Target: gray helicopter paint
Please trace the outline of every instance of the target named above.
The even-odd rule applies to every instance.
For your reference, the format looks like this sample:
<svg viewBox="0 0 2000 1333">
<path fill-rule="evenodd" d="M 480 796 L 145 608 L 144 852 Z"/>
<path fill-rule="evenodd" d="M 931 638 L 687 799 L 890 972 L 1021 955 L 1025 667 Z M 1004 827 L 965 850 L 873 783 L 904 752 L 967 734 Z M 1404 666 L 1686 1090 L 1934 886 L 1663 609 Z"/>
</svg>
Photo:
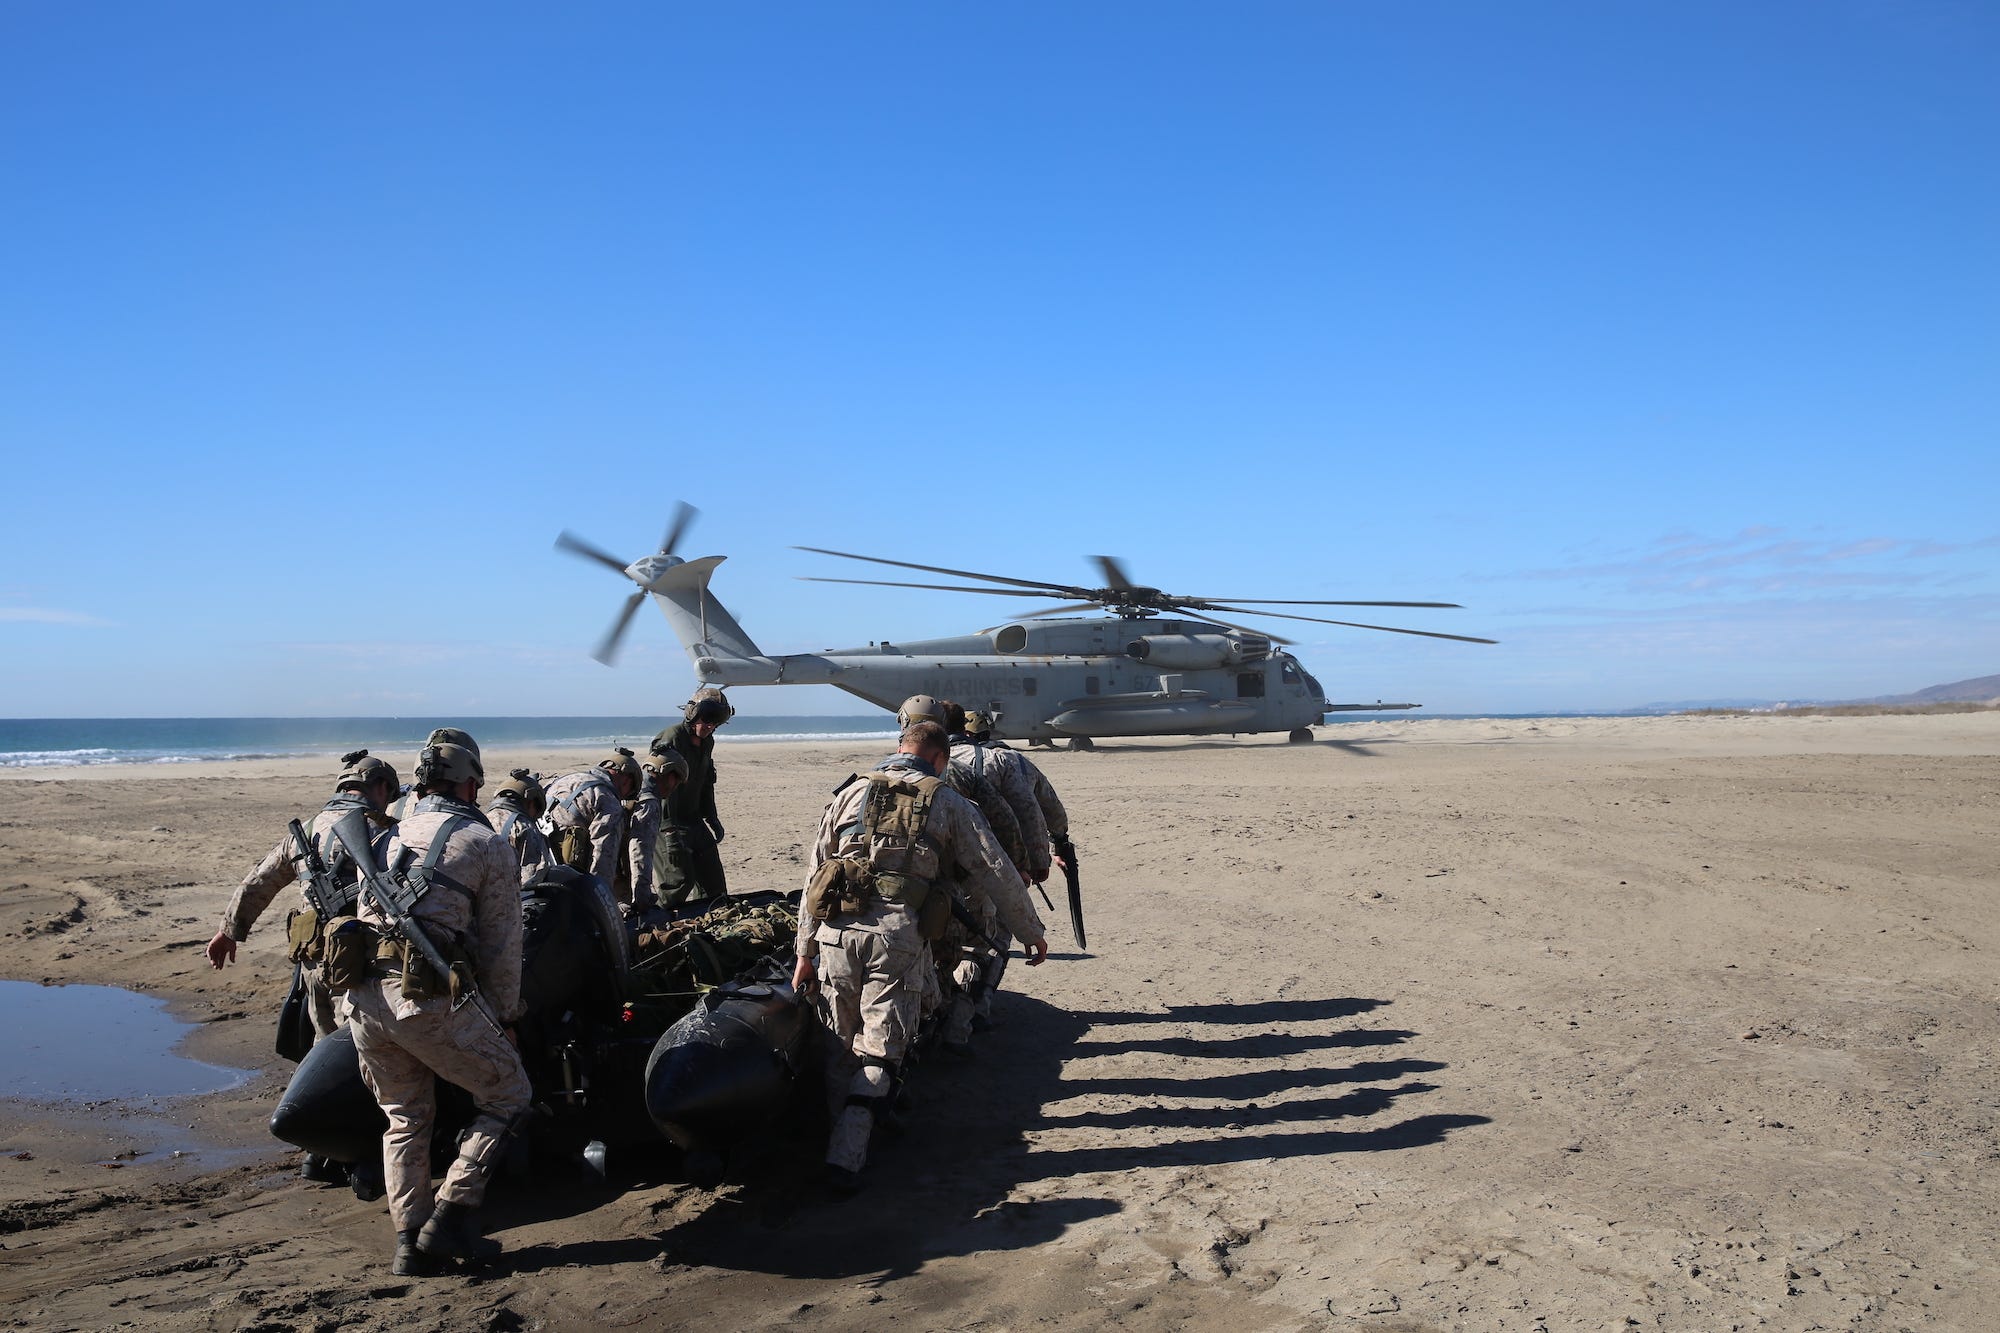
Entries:
<svg viewBox="0 0 2000 1333">
<path fill-rule="evenodd" d="M 828 684 L 892 711 L 912 694 L 929 694 L 993 712 L 997 736 L 1046 741 L 1068 736 L 1113 737 L 1290 731 L 1319 723 L 1329 708 L 1322 691 L 1290 654 L 1272 650 L 1268 637 L 1162 617 L 1106 616 L 1001 625 L 974 635 L 801 654 L 766 655 L 707 587 L 722 556 L 687 561 L 663 553 L 636 561 L 627 574 L 651 593 L 706 686 Z M 1134 640 L 1143 637 L 1221 644 L 1216 653 L 1242 659 L 1235 665 L 1167 670 L 1127 654 Z M 1191 661 L 1200 654 L 1178 642 L 1168 656 Z"/>
</svg>

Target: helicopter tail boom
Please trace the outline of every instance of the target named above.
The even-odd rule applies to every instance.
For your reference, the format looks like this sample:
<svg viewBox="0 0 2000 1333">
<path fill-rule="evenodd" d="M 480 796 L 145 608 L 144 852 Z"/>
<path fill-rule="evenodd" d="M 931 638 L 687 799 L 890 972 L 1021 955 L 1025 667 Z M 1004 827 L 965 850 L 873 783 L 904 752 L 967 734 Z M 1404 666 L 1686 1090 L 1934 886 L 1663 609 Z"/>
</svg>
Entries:
<svg viewBox="0 0 2000 1333">
<path fill-rule="evenodd" d="M 706 657 L 746 659 L 762 659 L 763 653 L 724 605 L 710 594 L 707 586 L 714 570 L 725 557 L 711 556 L 677 563 L 653 576 L 645 585 L 661 609 L 678 640 L 696 661 Z"/>
<path fill-rule="evenodd" d="M 675 564 L 652 578 L 646 585 L 688 654 L 702 683 L 714 686 L 827 683 L 835 673 L 833 665 L 811 655 L 766 656 L 728 610 L 708 590 L 709 577 L 725 557 L 711 556 Z"/>
</svg>

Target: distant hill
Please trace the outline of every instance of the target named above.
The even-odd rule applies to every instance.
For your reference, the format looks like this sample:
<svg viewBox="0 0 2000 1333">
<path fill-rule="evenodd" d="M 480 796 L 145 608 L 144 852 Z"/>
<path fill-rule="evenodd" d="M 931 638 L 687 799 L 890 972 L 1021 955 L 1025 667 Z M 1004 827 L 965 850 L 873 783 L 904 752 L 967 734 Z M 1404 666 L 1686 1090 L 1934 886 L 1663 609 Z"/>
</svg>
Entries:
<svg viewBox="0 0 2000 1333">
<path fill-rule="evenodd" d="M 1914 705 L 1965 702 L 1982 704 L 2000 702 L 2000 675 L 1989 675 L 1950 683 L 1931 686 L 1908 694 L 1847 701 L 1853 703 L 1892 705 Z"/>
<path fill-rule="evenodd" d="M 1778 701 L 1741 699 L 1709 700 L 1650 704 L 1619 711 L 1623 714 L 1641 715 L 1667 713 L 1743 713 L 1786 712 L 1806 713 L 1880 709 L 1918 709 L 1933 708 L 1950 712 L 1946 705 L 1974 705 L 1982 707 L 2000 707 L 2000 674 L 1931 686 L 1908 694 L 1844 700 L 1800 700 Z"/>
</svg>

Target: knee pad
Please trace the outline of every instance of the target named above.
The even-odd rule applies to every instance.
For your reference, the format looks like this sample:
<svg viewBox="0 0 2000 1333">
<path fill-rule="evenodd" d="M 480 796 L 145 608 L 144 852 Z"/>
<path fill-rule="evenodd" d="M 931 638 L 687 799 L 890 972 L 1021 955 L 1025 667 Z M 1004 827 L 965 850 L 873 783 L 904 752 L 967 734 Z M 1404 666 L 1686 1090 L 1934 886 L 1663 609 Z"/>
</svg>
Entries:
<svg viewBox="0 0 2000 1333">
<path fill-rule="evenodd" d="M 889 1062 L 870 1058 L 852 1076 L 845 1105 L 862 1107 L 872 1111 L 879 1111 L 892 1091 L 894 1084 L 894 1068 Z"/>
</svg>

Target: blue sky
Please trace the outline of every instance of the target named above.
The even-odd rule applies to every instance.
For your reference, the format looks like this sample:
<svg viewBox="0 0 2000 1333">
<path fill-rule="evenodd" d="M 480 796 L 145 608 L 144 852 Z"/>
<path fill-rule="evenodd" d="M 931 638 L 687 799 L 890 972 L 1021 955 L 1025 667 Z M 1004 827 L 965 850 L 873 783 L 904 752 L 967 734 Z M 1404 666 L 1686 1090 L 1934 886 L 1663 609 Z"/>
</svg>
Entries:
<svg viewBox="0 0 2000 1333">
<path fill-rule="evenodd" d="M 1004 600 L 805 584 L 797 574 L 869 574 L 788 549 L 803 543 L 1065 582 L 1086 579 L 1088 553 L 1121 554 L 1141 580 L 1190 594 L 1457 600 L 1384 622 L 1497 637 L 1493 648 L 1299 625 L 1300 654 L 1337 699 L 1410 698 L 1448 712 L 1619 707 L 1666 699 L 1869 696 L 2000 670 L 2000 336 L 1999 10 L 1972 3 L 793 5 L 28 4 L 0 7 L 0 449 L 0 715 L 654 713 L 685 697 L 692 673 L 650 611 L 612 671 L 587 658 L 623 594 L 610 573 L 551 551 L 562 527 L 634 557 L 654 546 L 676 499 L 705 510 L 683 553 L 728 553 L 714 589 L 771 652 L 947 634 L 1003 619 Z M 763 691 L 740 701 L 761 714 L 860 710 L 830 691 Z"/>
</svg>

